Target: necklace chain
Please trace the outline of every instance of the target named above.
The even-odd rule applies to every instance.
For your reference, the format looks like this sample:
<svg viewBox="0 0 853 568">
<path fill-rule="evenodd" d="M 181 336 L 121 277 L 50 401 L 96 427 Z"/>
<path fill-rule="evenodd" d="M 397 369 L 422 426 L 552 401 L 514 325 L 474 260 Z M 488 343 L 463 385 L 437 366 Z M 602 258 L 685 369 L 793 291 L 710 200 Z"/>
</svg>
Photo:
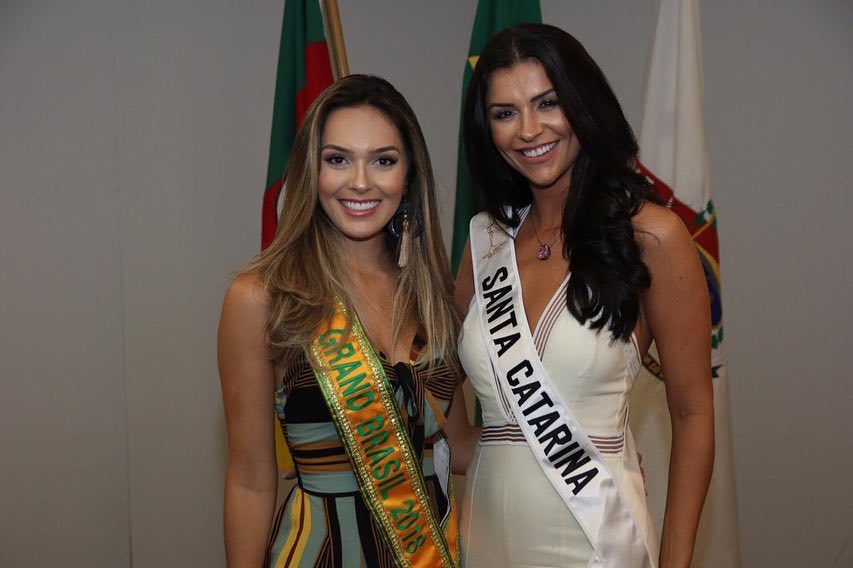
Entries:
<svg viewBox="0 0 853 568">
<path fill-rule="evenodd" d="M 531 222 L 535 237 L 540 246 L 537 254 L 537 258 L 542 261 L 545 261 L 549 259 L 551 255 L 552 246 L 555 244 L 559 237 L 559 232 L 555 231 L 555 236 L 550 243 L 543 243 L 539 237 L 536 225 L 535 218 L 531 212 Z"/>
</svg>

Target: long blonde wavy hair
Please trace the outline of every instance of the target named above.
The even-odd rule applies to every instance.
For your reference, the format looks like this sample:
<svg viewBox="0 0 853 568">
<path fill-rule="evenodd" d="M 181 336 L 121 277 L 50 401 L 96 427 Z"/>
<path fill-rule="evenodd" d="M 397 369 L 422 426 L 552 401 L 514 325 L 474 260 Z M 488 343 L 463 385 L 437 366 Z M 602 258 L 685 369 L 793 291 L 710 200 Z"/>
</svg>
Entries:
<svg viewBox="0 0 853 568">
<path fill-rule="evenodd" d="M 414 210 L 420 233 L 413 236 L 408 264 L 399 270 L 391 320 L 392 336 L 395 341 L 406 322 L 414 318 L 425 328 L 427 336 L 426 353 L 438 355 L 458 371 L 459 367 L 456 351 L 459 317 L 453 303 L 452 280 L 438 219 L 435 186 L 430 159 L 420 126 L 411 108 L 401 94 L 387 80 L 367 75 L 351 75 L 337 81 L 323 92 L 310 107 L 296 136 L 288 162 L 284 197 L 277 233 L 271 245 L 239 273 L 256 272 L 269 297 L 267 333 L 273 359 L 286 369 L 292 364 L 333 310 L 335 298 L 340 296 L 350 313 L 355 313 L 351 296 L 347 291 L 351 286 L 339 243 L 341 237 L 319 204 L 318 187 L 322 135 L 326 120 L 333 110 L 348 107 L 369 106 L 383 113 L 396 127 L 404 143 L 409 165 L 406 182 L 406 199 Z M 389 253 L 396 259 L 400 240 L 389 235 L 385 238 Z"/>
</svg>

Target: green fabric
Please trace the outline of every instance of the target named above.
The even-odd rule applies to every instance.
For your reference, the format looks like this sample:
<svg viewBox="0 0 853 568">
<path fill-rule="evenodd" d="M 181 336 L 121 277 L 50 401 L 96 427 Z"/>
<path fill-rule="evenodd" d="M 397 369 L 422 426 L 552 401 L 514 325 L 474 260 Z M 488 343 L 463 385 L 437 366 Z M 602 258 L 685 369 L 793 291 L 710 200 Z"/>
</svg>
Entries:
<svg viewBox="0 0 853 568">
<path fill-rule="evenodd" d="M 464 103 L 476 60 L 492 36 L 503 29 L 519 23 L 528 22 L 540 23 L 542 20 L 539 0 L 479 0 L 475 20 L 472 31 L 470 46 L 464 69 L 462 92 L 462 109 L 464 113 Z M 476 212 L 476 205 L 462 141 L 462 128 L 460 120 L 456 191 L 451 255 L 453 272 L 457 271 L 468 235 L 469 221 Z"/>
<path fill-rule="evenodd" d="M 285 6 L 278 62 L 267 178 L 265 188 L 269 188 L 283 176 L 297 128 L 297 94 L 306 85 L 306 73 L 305 56 L 306 46 L 312 43 L 325 40 L 323 19 L 318 0 L 286 1 Z"/>
<path fill-rule="evenodd" d="M 456 189 L 451 256 L 452 268 L 454 275 L 458 270 L 468 236 L 470 219 L 476 214 L 477 208 L 463 144 L 461 116 L 463 112 L 468 87 L 477 59 L 492 36 L 503 29 L 522 22 L 542 23 L 541 10 L 539 0 L 479 0 L 472 32 L 469 50 L 464 67 L 460 121 Z M 479 401 L 476 401 L 476 423 L 482 426 L 482 411 Z"/>
</svg>

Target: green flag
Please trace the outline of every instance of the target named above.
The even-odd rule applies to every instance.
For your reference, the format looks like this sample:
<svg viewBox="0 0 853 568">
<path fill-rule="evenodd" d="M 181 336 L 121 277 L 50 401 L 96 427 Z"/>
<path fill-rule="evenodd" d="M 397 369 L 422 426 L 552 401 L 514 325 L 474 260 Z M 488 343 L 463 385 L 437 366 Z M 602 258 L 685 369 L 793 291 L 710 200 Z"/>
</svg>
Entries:
<svg viewBox="0 0 853 568">
<path fill-rule="evenodd" d="M 463 110 L 469 82 L 480 54 L 492 36 L 503 29 L 519 23 L 528 22 L 541 23 L 541 12 L 539 0 L 479 0 L 468 54 L 464 69 L 462 92 Z M 468 235 L 469 220 L 477 211 L 462 140 L 462 128 L 460 119 L 460 131 L 458 155 L 456 190 L 451 256 L 453 272 L 457 271 Z"/>
</svg>

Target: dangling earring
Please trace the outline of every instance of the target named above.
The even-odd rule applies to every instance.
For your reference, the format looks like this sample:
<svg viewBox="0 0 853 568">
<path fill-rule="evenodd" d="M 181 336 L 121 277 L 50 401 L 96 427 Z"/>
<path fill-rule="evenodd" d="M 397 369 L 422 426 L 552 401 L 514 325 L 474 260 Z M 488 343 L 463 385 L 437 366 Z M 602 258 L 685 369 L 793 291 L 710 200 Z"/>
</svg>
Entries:
<svg viewBox="0 0 853 568">
<path fill-rule="evenodd" d="M 399 268 L 403 268 L 407 266 L 410 254 L 411 240 L 411 236 L 409 216 L 408 210 L 404 210 L 403 213 L 402 233 L 401 231 L 399 250 L 398 262 L 397 264 Z"/>
<path fill-rule="evenodd" d="M 386 229 L 394 238 L 398 239 L 398 259 L 397 264 L 400 269 L 406 267 L 417 246 L 414 241 L 421 233 L 422 229 L 422 225 L 420 213 L 417 207 L 405 195 L 397 211 L 388 224 L 387 223 Z"/>
</svg>

